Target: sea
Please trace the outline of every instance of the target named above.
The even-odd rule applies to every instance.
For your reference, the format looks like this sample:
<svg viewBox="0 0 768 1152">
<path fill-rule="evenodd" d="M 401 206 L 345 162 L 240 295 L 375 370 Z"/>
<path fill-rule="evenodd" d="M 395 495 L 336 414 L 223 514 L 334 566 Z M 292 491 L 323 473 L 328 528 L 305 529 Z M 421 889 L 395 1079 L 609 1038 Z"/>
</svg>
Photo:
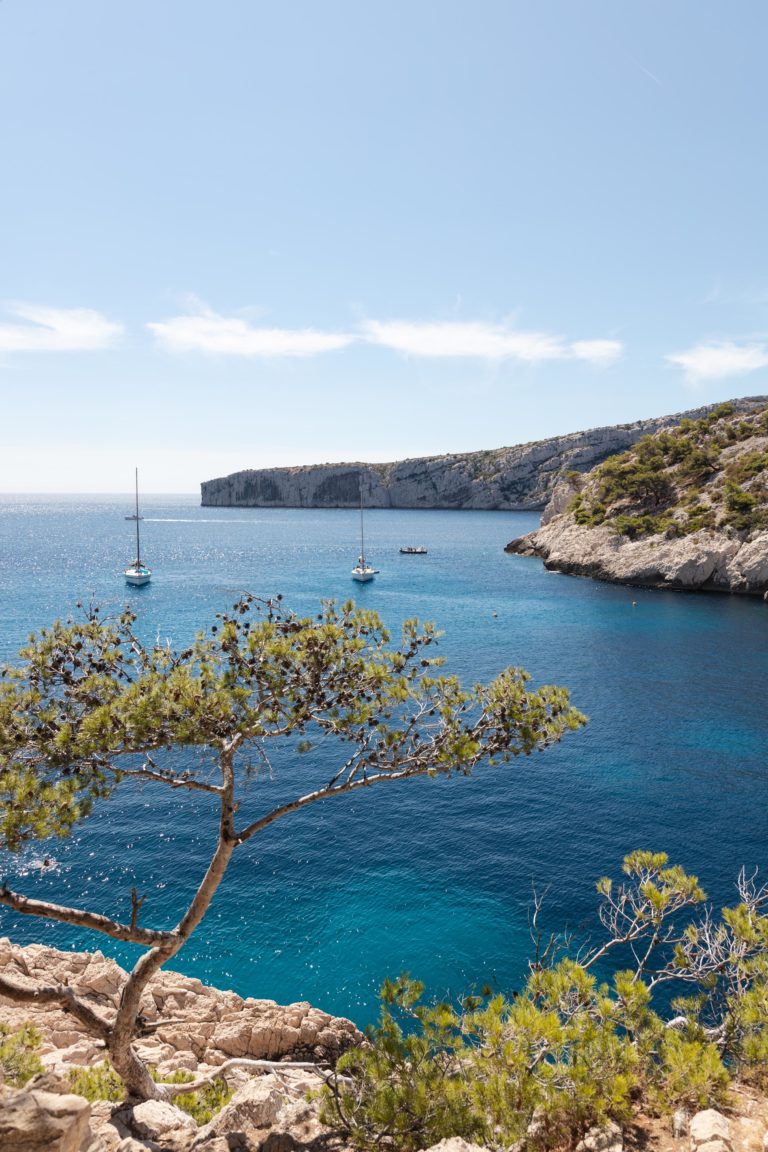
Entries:
<svg viewBox="0 0 768 1152">
<path fill-rule="evenodd" d="M 282 592 L 285 604 L 300 613 L 316 612 L 324 599 L 350 599 L 377 610 L 395 637 L 403 621 L 414 616 L 439 625 L 445 669 L 470 684 L 489 680 L 510 664 L 528 669 L 534 684 L 564 684 L 590 724 L 554 748 L 464 777 L 416 780 L 327 801 L 275 823 L 238 852 L 206 918 L 172 966 L 239 994 L 288 1002 L 306 1000 L 364 1026 L 376 1019 L 380 983 L 405 971 L 424 982 L 429 997 L 458 998 L 487 984 L 508 994 L 520 986 L 532 949 L 530 919 L 533 897 L 542 901 L 541 924 L 546 931 L 569 931 L 576 942 L 600 940 L 595 883 L 603 875 L 619 876 L 624 855 L 638 847 L 661 851 L 698 876 L 715 908 L 733 902 L 740 868 L 768 877 L 768 608 L 759 598 L 667 592 L 609 585 L 547 572 L 539 560 L 504 553 L 504 544 L 538 525 L 534 513 L 372 510 L 366 514 L 366 552 L 380 573 L 370 585 L 355 585 L 349 575 L 360 549 L 356 511 L 202 508 L 196 496 L 148 496 L 143 499 L 142 554 L 155 573 L 146 588 L 126 587 L 121 571 L 134 557 L 131 497 L 0 496 L 0 660 L 11 662 L 31 632 L 92 602 L 111 614 L 130 604 L 145 639 L 183 646 L 247 591 L 265 598 Z M 126 917 L 133 885 L 144 899 L 140 922 L 161 928 L 175 923 L 205 869 L 216 833 L 215 814 L 207 796 L 171 794 L 158 785 L 125 783 L 67 838 L 0 855 L 0 880 L 29 895 Z M 247 782 L 242 817 L 249 819 L 327 775 L 338 751 L 323 746 L 300 757 L 293 746 L 255 764 Z M 95 934 L 0 909 L 0 934 L 68 949 L 100 949 L 126 965 L 139 951 Z M 427 555 L 400 555 L 402 545 L 424 545 Z"/>
</svg>

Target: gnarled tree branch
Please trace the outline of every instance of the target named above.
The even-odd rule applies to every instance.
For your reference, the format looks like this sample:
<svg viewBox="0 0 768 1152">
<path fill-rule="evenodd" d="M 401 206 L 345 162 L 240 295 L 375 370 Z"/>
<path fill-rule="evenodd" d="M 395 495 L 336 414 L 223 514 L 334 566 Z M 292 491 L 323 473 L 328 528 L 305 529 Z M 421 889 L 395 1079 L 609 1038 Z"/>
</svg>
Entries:
<svg viewBox="0 0 768 1152">
<path fill-rule="evenodd" d="M 52 1004 L 59 1004 L 63 1009 L 82 1023 L 90 1033 L 106 1043 L 111 1031 L 111 1024 L 73 992 L 71 988 L 61 985 L 31 988 L 17 983 L 0 974 L 0 994 L 15 1002 L 33 1005 Z"/>
<path fill-rule="evenodd" d="M 0 890 L 0 903 L 7 906 L 20 913 L 52 919 L 75 926 L 96 930 L 119 941 L 151 947 L 167 945 L 172 939 L 172 933 L 143 928 L 133 924 L 127 925 L 100 914 L 26 897 L 4 886 Z"/>
</svg>

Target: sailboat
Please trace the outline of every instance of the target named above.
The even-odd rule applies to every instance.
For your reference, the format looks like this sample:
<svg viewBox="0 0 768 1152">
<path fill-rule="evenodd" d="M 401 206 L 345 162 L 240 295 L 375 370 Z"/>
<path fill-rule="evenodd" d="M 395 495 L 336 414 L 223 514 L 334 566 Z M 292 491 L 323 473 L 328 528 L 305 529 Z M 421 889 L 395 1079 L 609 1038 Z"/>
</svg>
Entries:
<svg viewBox="0 0 768 1152">
<path fill-rule="evenodd" d="M 124 575 L 128 584 L 135 586 L 141 586 L 150 582 L 152 571 L 142 562 L 140 552 L 140 522 L 142 518 L 139 513 L 138 490 L 138 469 L 135 471 L 135 513 L 126 519 L 134 520 L 136 525 L 136 558 L 132 564 L 126 568 Z"/>
<path fill-rule="evenodd" d="M 351 575 L 354 580 L 361 583 L 372 581 L 377 570 L 370 566 L 365 557 L 364 536 L 364 521 L 363 508 L 362 479 L 360 485 L 360 523 L 361 551 L 356 565 L 352 570 Z"/>
</svg>

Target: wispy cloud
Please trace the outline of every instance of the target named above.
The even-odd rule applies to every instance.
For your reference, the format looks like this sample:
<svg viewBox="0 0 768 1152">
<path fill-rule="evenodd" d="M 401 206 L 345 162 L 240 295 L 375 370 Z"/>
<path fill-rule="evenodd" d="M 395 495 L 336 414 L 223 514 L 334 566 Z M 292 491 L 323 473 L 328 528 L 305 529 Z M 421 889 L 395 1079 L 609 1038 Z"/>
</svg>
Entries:
<svg viewBox="0 0 768 1152">
<path fill-rule="evenodd" d="M 667 355 L 666 360 L 674 365 L 683 369 L 688 383 L 695 384 L 704 381 L 746 374 L 768 366 L 768 343 L 761 341 L 745 343 L 712 340 L 701 343 L 683 351 Z"/>
<path fill-rule="evenodd" d="M 624 348 L 619 341 L 591 340 L 569 343 L 563 337 L 545 332 L 518 329 L 505 325 L 480 322 L 415 322 L 399 320 L 389 321 L 366 320 L 362 326 L 365 338 L 369 343 L 387 347 L 407 355 L 436 358 L 476 358 L 496 361 L 512 359 L 532 364 L 547 361 L 574 358 L 589 361 L 597 365 L 607 365 L 619 358 Z"/>
<path fill-rule="evenodd" d="M 570 346 L 571 354 L 578 359 L 582 359 L 600 367 L 608 367 L 617 361 L 623 354 L 623 346 L 621 342 L 615 340 L 602 339 L 598 340 L 583 340 L 573 342 Z"/>
<path fill-rule="evenodd" d="M 109 320 L 98 311 L 86 309 L 70 309 L 54 308 L 22 303 L 17 303 L 6 307 L 7 313 L 27 323 L 0 323 L 0 352 L 33 351 L 71 351 L 96 350 L 110 347 L 123 332 L 123 325 Z"/>
<path fill-rule="evenodd" d="M 344 348 L 354 341 L 354 335 L 340 332 L 326 332 L 313 329 L 287 329 L 256 326 L 241 317 L 224 317 L 208 309 L 201 309 L 198 313 L 175 317 L 163 322 L 152 322 L 147 325 L 161 344 L 168 349 L 176 352 L 193 351 L 247 357 L 305 357 Z"/>
</svg>

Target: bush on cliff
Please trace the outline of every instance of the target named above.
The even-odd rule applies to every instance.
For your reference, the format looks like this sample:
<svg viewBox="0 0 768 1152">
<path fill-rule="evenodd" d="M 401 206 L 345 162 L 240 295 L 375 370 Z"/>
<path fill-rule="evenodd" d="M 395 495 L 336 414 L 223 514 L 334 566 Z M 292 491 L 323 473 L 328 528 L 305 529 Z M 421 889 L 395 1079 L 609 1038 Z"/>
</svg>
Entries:
<svg viewBox="0 0 768 1152">
<path fill-rule="evenodd" d="M 204 1085 L 206 1077 L 189 1086 L 157 1084 L 132 1044 L 139 1025 L 141 998 L 153 974 L 180 950 L 202 921 L 236 851 L 269 825 L 311 804 L 389 781 L 469 772 L 481 762 L 504 763 L 543 748 L 585 723 L 560 687 L 529 690 L 527 673 L 510 667 L 488 685 L 464 691 L 455 677 L 437 674 L 440 661 L 427 655 L 438 639 L 433 626 L 407 621 L 400 645 L 395 647 L 375 612 L 326 602 L 316 617 L 299 617 L 283 609 L 279 599 L 264 602 L 247 595 L 185 650 L 143 643 L 128 609 L 115 620 L 102 620 L 97 609 L 33 634 L 17 666 L 3 668 L 0 690 L 0 844 L 14 851 L 30 840 L 66 834 L 125 782 L 137 781 L 175 793 L 194 791 L 208 799 L 218 816 L 218 832 L 205 875 L 173 930 L 144 926 L 145 899 L 132 887 L 129 912 L 122 917 L 29 898 L 1 883 L 0 902 L 20 913 L 46 917 L 140 946 L 144 950 L 121 990 L 116 1013 L 107 1013 L 65 985 L 40 988 L 0 974 L 0 994 L 22 1003 L 56 1003 L 104 1044 L 112 1065 L 132 1097 L 169 1099 Z M 268 775 L 251 771 L 250 764 L 266 758 L 265 745 L 278 743 L 295 757 L 321 739 L 325 753 L 320 767 L 305 755 L 305 778 L 294 796 L 274 806 Z M 331 748 L 338 754 L 332 772 L 325 768 Z M 268 796 L 253 809 L 253 792 Z"/>
<path fill-rule="evenodd" d="M 0 1021 L 0 1083 L 4 1082 L 14 1087 L 21 1087 L 34 1076 L 43 1071 L 43 1066 L 38 1053 L 43 1038 L 31 1024 L 25 1024 L 14 1030 Z"/>
<path fill-rule="evenodd" d="M 329 1124 L 341 1125 L 357 1148 L 389 1147 L 412 1152 L 454 1134 L 498 1150 L 524 1139 L 529 1147 L 562 1147 L 587 1127 L 610 1119 L 625 1120 L 636 1105 L 661 1113 L 682 1106 L 693 1110 L 724 1102 L 730 1071 L 764 1082 L 768 1060 L 768 889 L 759 889 L 742 874 L 739 879 L 739 904 L 715 920 L 709 910 L 692 917 L 705 898 L 697 880 L 659 854 L 637 851 L 624 860 L 624 882 L 599 881 L 599 918 L 607 936 L 602 943 L 569 956 L 567 938 L 552 936 L 545 942 L 533 915 L 535 950 L 526 982 L 512 997 L 489 994 L 469 998 L 460 1006 L 422 1004 L 423 986 L 405 976 L 383 986 L 380 1024 L 369 1032 L 370 1046 L 345 1053 L 324 1095 L 324 1117 Z M 658 990 L 676 986 L 689 994 L 670 1003 L 674 1016 L 662 1013 Z M 612 952 L 619 967 L 610 979 L 596 975 Z"/>
<path fill-rule="evenodd" d="M 571 501 L 570 509 L 577 523 L 588 528 L 609 525 L 617 534 L 637 539 L 662 533 L 684 536 L 704 528 L 731 528 L 744 534 L 768 527 L 768 450 L 761 446 L 739 450 L 739 445 L 768 434 L 768 408 L 743 416 L 735 414 L 731 405 L 724 405 L 699 421 L 683 420 L 676 428 L 645 436 L 626 452 L 613 456 L 580 480 L 580 488 Z"/>
</svg>

